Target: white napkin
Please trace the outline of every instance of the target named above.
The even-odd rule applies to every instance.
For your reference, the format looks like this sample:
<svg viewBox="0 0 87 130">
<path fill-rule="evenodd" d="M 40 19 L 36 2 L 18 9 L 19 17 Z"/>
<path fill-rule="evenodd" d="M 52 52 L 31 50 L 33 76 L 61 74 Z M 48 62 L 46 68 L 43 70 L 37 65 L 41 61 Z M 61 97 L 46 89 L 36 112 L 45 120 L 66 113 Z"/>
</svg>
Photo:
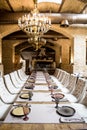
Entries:
<svg viewBox="0 0 87 130">
<path fill-rule="evenodd" d="M 80 118 L 74 117 L 60 117 L 60 119 L 59 119 L 61 123 L 78 123 L 76 122 L 80 123 L 85 122 L 83 118 L 79 117 Z"/>
</svg>

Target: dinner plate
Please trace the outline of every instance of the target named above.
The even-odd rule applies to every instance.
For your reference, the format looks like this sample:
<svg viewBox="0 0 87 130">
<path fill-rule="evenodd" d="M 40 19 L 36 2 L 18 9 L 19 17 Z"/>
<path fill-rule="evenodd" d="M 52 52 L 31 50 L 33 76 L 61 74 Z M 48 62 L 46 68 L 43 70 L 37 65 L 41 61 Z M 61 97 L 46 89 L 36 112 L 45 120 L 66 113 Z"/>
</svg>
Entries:
<svg viewBox="0 0 87 130">
<path fill-rule="evenodd" d="M 64 96 L 64 94 L 59 93 L 55 93 L 54 95 L 53 93 L 51 97 L 55 99 L 56 98 L 62 99 Z"/>
<path fill-rule="evenodd" d="M 22 93 L 19 97 L 23 99 L 29 99 L 29 94 L 27 93 Z"/>
<path fill-rule="evenodd" d="M 59 115 L 67 117 L 73 116 L 75 113 L 75 109 L 69 106 L 61 106 L 63 107 L 58 107 L 58 109 L 56 111 Z"/>
<path fill-rule="evenodd" d="M 26 113 L 26 115 L 30 113 L 31 109 L 29 107 L 25 106 L 19 106 L 17 107 L 16 107 L 11 110 L 11 115 L 17 117 L 21 117 L 25 115 Z"/>
</svg>

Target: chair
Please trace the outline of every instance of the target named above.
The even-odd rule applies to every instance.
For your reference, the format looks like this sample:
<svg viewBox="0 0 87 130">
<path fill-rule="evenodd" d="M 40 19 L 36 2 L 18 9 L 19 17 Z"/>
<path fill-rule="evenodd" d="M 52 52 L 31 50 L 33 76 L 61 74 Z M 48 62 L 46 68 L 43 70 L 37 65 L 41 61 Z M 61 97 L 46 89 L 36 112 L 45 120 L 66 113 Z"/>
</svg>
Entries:
<svg viewBox="0 0 87 130">
<path fill-rule="evenodd" d="M 57 79 L 61 71 L 61 69 L 57 69 L 57 75 L 55 76 Z"/>
<path fill-rule="evenodd" d="M 74 91 L 77 79 L 77 77 L 78 76 L 71 74 L 69 78 L 69 82 L 66 88 L 67 89 L 67 93 L 71 93 L 71 95 L 73 91 Z"/>
<path fill-rule="evenodd" d="M 26 81 L 27 80 L 29 76 L 25 75 L 22 69 L 18 69 L 20 70 L 17 70 L 18 75 L 21 80 Z"/>
<path fill-rule="evenodd" d="M 79 78 L 76 85 L 75 84 L 75 88 L 73 92 L 71 93 L 73 94 L 65 94 L 66 98 L 71 102 L 80 102 L 80 101 L 82 97 L 82 95 L 84 91 L 85 88 L 86 90 L 85 86 L 86 88 L 86 80 L 81 78 Z"/>
<path fill-rule="evenodd" d="M 59 77 L 57 77 L 58 81 L 61 82 L 65 75 L 65 71 L 61 70 L 60 73 Z"/>
<path fill-rule="evenodd" d="M 61 82 L 64 87 L 66 87 L 68 85 L 69 81 L 70 74 L 66 72 L 64 77 L 62 81 Z"/>
<path fill-rule="evenodd" d="M 13 72 L 16 79 L 19 84 L 24 84 L 26 82 L 22 80 L 21 80 L 18 75 L 17 71 L 15 71 Z"/>
<path fill-rule="evenodd" d="M 12 72 L 9 74 L 12 82 L 16 88 L 18 88 L 22 89 L 23 85 L 24 84 L 20 84 L 16 79 L 14 75 L 14 72 Z"/>
<path fill-rule="evenodd" d="M 20 88 L 18 88 L 13 85 L 11 80 L 9 74 L 5 75 L 4 74 L 4 78 L 3 76 L 5 84 L 7 88 L 10 92 L 10 93 L 15 94 L 13 93 L 18 94 L 20 92 Z"/>
<path fill-rule="evenodd" d="M 54 76 L 57 77 L 59 70 L 57 67 L 54 73 Z"/>
<path fill-rule="evenodd" d="M 4 102 L 4 103 L 11 104 L 14 102 L 17 96 L 18 95 L 14 95 L 10 94 L 6 88 L 6 86 L 5 86 L 3 78 L 0 78 L 0 95 L 2 99 Z"/>
<path fill-rule="evenodd" d="M 65 75 L 61 82 L 60 87 L 61 91 L 67 93 L 68 89 L 66 88 L 69 83 L 70 74 L 66 72 L 65 71 Z"/>
<path fill-rule="evenodd" d="M 85 89 L 82 97 L 80 101 L 80 103 L 86 106 L 87 107 L 87 87 L 86 88 L 86 89 Z M 86 87 L 87 85 L 87 84 L 86 82 Z"/>
<path fill-rule="evenodd" d="M 3 121 L 5 118 L 11 107 L 11 105 L 9 104 L 5 104 L 2 100 L 0 96 L 0 121 Z"/>
</svg>

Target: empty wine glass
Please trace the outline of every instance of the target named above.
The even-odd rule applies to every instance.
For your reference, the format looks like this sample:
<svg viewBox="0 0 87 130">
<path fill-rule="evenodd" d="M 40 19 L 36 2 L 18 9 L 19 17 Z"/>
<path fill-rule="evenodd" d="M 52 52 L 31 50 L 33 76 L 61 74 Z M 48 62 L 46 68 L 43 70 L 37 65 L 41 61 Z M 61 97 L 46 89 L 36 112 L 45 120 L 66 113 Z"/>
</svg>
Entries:
<svg viewBox="0 0 87 130">
<path fill-rule="evenodd" d="M 53 97 L 55 100 L 56 105 L 55 108 L 58 108 L 58 106 L 60 99 L 62 99 L 64 96 L 64 94 L 60 93 L 56 93 L 52 95 L 52 99 Z"/>
<path fill-rule="evenodd" d="M 27 109 L 28 111 L 28 104 L 24 105 L 26 106 L 23 106 L 24 117 L 23 120 L 26 121 L 30 118 L 27 116 L 28 112 Z"/>
<path fill-rule="evenodd" d="M 57 97 L 55 97 L 55 101 L 56 105 L 55 108 L 58 108 L 59 100 L 59 98 Z"/>
</svg>

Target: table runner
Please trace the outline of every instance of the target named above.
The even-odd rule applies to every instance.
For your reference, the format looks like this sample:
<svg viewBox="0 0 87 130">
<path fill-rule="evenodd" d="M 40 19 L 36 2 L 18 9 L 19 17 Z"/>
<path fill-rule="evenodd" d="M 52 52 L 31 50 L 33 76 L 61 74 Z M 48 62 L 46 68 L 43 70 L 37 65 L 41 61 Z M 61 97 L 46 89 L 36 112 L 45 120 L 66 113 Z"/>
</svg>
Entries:
<svg viewBox="0 0 87 130">
<path fill-rule="evenodd" d="M 15 117 L 10 114 L 10 111 L 8 114 L 6 118 L 3 123 L 61 123 L 59 121 L 60 117 L 63 117 L 61 116 L 60 115 L 56 113 L 55 104 L 31 104 L 31 112 L 28 114 L 29 120 L 25 121 L 24 122 L 23 117 Z M 77 112 L 76 112 L 74 116 L 70 117 L 73 118 L 73 117 L 78 119 L 79 118 L 80 120 L 80 117 Z M 69 106 L 71 105 L 67 104 L 65 105 Z M 60 104 L 59 106 L 64 106 Z M 14 108 L 13 106 L 12 108 Z"/>
</svg>

